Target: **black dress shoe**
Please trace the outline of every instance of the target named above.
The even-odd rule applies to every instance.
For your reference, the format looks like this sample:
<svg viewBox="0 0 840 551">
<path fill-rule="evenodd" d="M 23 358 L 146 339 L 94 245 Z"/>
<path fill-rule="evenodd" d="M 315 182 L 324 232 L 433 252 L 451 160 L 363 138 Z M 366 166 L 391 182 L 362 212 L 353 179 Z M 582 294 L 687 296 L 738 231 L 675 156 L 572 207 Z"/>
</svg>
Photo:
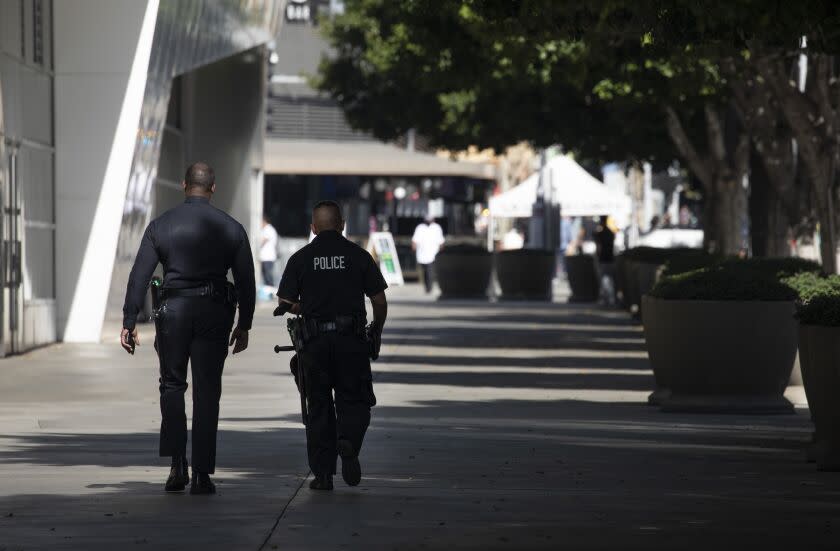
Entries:
<svg viewBox="0 0 840 551">
<path fill-rule="evenodd" d="M 192 484 L 190 490 L 190 495 L 207 495 L 216 493 L 215 485 L 212 481 L 207 473 L 197 472 L 193 470 Z"/>
<path fill-rule="evenodd" d="M 172 464 L 169 476 L 166 482 L 165 489 L 166 492 L 178 492 L 183 491 L 190 480 L 188 468 L 188 464 L 186 458 L 177 457 L 173 457 Z"/>
<path fill-rule="evenodd" d="M 352 445 L 348 440 L 340 439 L 337 443 L 338 452 L 342 460 L 342 476 L 345 482 L 350 486 L 357 486 L 361 480 L 361 469 L 358 457 Z"/>
<path fill-rule="evenodd" d="M 332 476 L 328 475 L 323 476 L 316 476 L 309 485 L 310 489 L 315 490 L 331 491 L 334 488 L 332 480 Z"/>
</svg>

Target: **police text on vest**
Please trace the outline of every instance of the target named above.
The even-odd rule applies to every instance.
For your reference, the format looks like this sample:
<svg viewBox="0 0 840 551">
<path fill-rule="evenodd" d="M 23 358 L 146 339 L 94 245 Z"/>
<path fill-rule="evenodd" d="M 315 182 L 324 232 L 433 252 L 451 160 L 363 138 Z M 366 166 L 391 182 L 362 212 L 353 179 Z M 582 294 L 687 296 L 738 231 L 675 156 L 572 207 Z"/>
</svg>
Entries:
<svg viewBox="0 0 840 551">
<path fill-rule="evenodd" d="M 314 270 L 341 270 L 345 269 L 345 256 L 327 256 L 317 257 L 317 256 L 313 258 L 314 264 Z"/>
</svg>

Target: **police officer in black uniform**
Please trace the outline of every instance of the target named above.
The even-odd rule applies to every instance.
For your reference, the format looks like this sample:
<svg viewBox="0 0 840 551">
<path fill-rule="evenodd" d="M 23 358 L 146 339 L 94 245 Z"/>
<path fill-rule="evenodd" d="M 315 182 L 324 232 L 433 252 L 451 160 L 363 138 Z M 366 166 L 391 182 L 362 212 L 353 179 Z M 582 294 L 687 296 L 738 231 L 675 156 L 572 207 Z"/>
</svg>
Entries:
<svg viewBox="0 0 840 551">
<path fill-rule="evenodd" d="M 372 326 L 374 341 L 378 343 L 387 314 L 387 303 L 384 291 L 387 287 L 379 268 L 367 251 L 343 237 L 344 222 L 338 205 L 331 201 L 322 201 L 314 207 L 311 230 L 317 237 L 289 259 L 277 293 L 281 306 L 303 315 L 309 337 L 298 357 L 299 369 L 305 369 L 309 418 L 306 432 L 309 464 L 314 476 L 309 488 L 317 490 L 333 490 L 332 476 L 336 471 L 337 456 L 342 457 L 342 475 L 347 485 L 354 486 L 361 481 L 361 469 L 358 457 L 370 419 L 370 408 L 376 404 L 372 386 L 368 344 L 364 335 L 366 320 L 364 295 L 371 299 L 374 318 Z"/>
<path fill-rule="evenodd" d="M 188 168 L 183 184 L 186 200 L 151 222 L 145 231 L 127 286 L 121 344 L 131 355 L 139 342 L 136 321 L 153 273 L 158 263 L 162 264 L 164 274 L 161 305 L 156 314 L 156 346 L 160 363 L 160 402 L 162 417 L 160 436 L 160 457 L 172 457 L 171 471 L 165 487 L 166 491 L 183 491 L 190 480 L 186 456 L 187 431 L 184 400 L 188 360 L 192 366 L 193 384 L 192 477 L 191 494 L 215 494 L 215 487 L 208 474 L 214 473 L 222 371 L 230 344 L 235 354 L 246 349 L 255 306 L 255 284 L 254 265 L 248 237 L 242 225 L 222 211 L 209 204 L 215 190 L 214 171 L 209 165 L 198 162 Z M 238 324 L 231 334 L 238 296 L 239 309 Z M 226 280 L 229 268 L 233 274 L 235 288 Z"/>
</svg>

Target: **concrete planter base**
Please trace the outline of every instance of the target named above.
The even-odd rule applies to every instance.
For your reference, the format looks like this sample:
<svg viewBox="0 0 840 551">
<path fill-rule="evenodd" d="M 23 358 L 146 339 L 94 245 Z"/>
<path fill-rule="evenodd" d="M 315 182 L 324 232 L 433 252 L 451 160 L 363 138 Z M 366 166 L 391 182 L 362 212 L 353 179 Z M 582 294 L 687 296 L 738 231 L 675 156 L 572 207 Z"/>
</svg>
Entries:
<svg viewBox="0 0 840 551">
<path fill-rule="evenodd" d="M 783 396 L 773 395 L 760 396 L 752 395 L 682 395 L 671 392 L 659 403 L 662 412 L 701 413 L 761 414 L 789 414 L 794 412 L 794 405 Z"/>
<path fill-rule="evenodd" d="M 840 471 L 840 402 L 836 397 L 840 384 L 840 327 L 800 326 L 800 361 L 806 394 L 815 428 L 814 442 L 808 452 L 809 457 L 816 461 L 818 469 L 822 471 Z"/>
<path fill-rule="evenodd" d="M 500 298 L 504 300 L 528 300 L 551 301 L 553 292 L 552 285 L 556 268 L 556 261 L 554 251 L 521 249 L 496 253 L 495 258 L 496 275 L 502 292 Z"/>
<path fill-rule="evenodd" d="M 793 413 L 793 405 L 782 395 L 789 381 L 797 349 L 798 338 L 793 302 L 731 301 L 697 301 L 663 300 L 645 296 L 642 309 L 645 337 L 650 361 L 659 390 L 651 396 L 651 401 L 660 405 L 664 411 L 756 413 Z"/>
<path fill-rule="evenodd" d="M 671 391 L 666 388 L 656 388 L 648 397 L 648 405 L 657 406 L 662 406 L 665 401 L 671 396 Z"/>
</svg>

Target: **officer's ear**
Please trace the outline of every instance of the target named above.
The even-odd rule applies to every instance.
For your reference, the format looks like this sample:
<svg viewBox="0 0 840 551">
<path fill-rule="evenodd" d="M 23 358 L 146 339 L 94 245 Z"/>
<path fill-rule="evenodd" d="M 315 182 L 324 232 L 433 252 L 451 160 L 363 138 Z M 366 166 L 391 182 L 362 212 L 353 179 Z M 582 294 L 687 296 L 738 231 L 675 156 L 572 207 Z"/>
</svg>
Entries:
<svg viewBox="0 0 840 551">
<path fill-rule="evenodd" d="M 186 194 L 187 186 L 186 181 L 184 180 L 182 180 L 181 184 L 184 191 Z"/>
<path fill-rule="evenodd" d="M 317 235 L 318 233 L 318 232 L 315 225 L 314 224 L 310 224 L 310 227 L 312 234 Z"/>
<path fill-rule="evenodd" d="M 211 186 L 210 191 L 211 194 L 214 194 L 216 191 L 216 185 L 214 182 Z"/>
</svg>

